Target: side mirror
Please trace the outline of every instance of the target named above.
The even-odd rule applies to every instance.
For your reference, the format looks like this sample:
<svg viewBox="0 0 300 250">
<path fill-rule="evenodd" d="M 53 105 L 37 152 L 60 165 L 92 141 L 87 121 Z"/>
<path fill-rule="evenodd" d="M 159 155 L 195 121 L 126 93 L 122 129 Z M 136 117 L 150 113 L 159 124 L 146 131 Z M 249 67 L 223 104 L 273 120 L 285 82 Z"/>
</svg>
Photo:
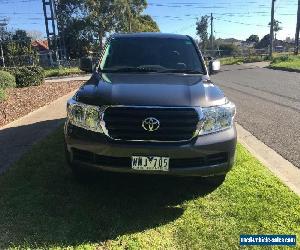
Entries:
<svg viewBox="0 0 300 250">
<path fill-rule="evenodd" d="M 84 57 L 80 59 L 80 68 L 83 72 L 84 71 L 88 73 L 92 73 L 95 69 L 97 64 L 97 59 L 92 57 Z"/>
<path fill-rule="evenodd" d="M 204 59 L 206 61 L 212 61 L 214 59 L 210 56 L 205 56 Z"/>
<path fill-rule="evenodd" d="M 218 60 L 212 60 L 214 61 L 210 61 L 209 64 L 209 73 L 211 74 L 215 74 L 220 71 L 220 61 Z"/>
</svg>

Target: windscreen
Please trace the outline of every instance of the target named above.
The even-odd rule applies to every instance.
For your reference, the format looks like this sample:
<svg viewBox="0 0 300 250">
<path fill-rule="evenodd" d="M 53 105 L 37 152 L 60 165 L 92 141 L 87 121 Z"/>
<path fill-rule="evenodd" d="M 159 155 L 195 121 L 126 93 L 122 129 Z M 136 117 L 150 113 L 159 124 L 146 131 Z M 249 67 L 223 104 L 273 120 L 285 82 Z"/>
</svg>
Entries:
<svg viewBox="0 0 300 250">
<path fill-rule="evenodd" d="M 122 38 L 115 38 L 111 40 L 106 49 L 101 65 L 103 70 L 124 67 L 150 67 L 158 69 L 166 69 L 193 70 L 203 73 L 203 68 L 199 56 L 193 43 L 188 37 L 186 39 L 168 38 L 131 37 L 126 38 L 120 37 Z"/>
</svg>

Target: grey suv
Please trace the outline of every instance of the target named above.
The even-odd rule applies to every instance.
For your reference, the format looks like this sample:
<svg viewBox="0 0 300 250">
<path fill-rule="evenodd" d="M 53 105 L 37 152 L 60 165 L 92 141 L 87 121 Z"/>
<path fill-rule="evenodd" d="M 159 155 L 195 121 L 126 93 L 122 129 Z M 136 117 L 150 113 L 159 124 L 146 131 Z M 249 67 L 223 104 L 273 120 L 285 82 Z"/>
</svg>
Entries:
<svg viewBox="0 0 300 250">
<path fill-rule="evenodd" d="M 188 36 L 157 33 L 135 33 L 131 34 L 116 34 L 108 39 L 99 63 L 92 76 L 67 103 L 68 116 L 65 125 L 65 141 L 67 158 L 75 174 L 79 175 L 82 169 L 95 168 L 107 171 L 153 174 L 166 174 L 190 176 L 219 176 L 223 178 L 233 165 L 236 145 L 236 131 L 234 123 L 235 105 L 226 98 L 221 90 L 211 82 L 202 55 L 192 38 Z"/>
</svg>

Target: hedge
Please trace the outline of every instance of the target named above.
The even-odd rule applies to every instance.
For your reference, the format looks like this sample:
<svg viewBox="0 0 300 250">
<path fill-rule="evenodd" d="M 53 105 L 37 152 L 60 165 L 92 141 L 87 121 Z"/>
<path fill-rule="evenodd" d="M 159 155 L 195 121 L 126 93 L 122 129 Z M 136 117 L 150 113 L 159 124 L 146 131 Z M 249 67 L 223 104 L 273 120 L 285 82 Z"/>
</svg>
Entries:
<svg viewBox="0 0 300 250">
<path fill-rule="evenodd" d="M 33 66 L 29 67 L 20 67 L 15 70 L 16 82 L 17 87 L 22 87 L 35 86 L 43 84 L 45 79 L 44 70 L 42 67 L 36 66 Z"/>
<path fill-rule="evenodd" d="M 36 86 L 41 84 L 44 83 L 45 75 L 44 70 L 42 67 L 38 66 L 24 66 L 22 67 L 15 67 L 3 68 L 2 70 L 6 71 L 10 73 L 16 77 L 16 85 L 17 87 L 21 87 Z"/>
<path fill-rule="evenodd" d="M 0 71 L 0 89 L 10 88 L 12 87 L 16 87 L 16 80 L 14 76 L 10 73 L 5 71 Z"/>
</svg>

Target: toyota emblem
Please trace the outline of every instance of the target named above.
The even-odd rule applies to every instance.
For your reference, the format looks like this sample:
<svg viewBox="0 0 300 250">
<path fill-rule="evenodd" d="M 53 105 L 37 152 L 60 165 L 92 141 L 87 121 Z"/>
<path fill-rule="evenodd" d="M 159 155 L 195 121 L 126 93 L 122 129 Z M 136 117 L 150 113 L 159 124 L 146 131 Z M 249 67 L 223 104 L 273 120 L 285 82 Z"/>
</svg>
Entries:
<svg viewBox="0 0 300 250">
<path fill-rule="evenodd" d="M 158 130 L 160 126 L 160 123 L 158 119 L 151 117 L 150 117 L 143 120 L 142 125 L 143 128 L 147 131 L 152 132 Z"/>
</svg>

